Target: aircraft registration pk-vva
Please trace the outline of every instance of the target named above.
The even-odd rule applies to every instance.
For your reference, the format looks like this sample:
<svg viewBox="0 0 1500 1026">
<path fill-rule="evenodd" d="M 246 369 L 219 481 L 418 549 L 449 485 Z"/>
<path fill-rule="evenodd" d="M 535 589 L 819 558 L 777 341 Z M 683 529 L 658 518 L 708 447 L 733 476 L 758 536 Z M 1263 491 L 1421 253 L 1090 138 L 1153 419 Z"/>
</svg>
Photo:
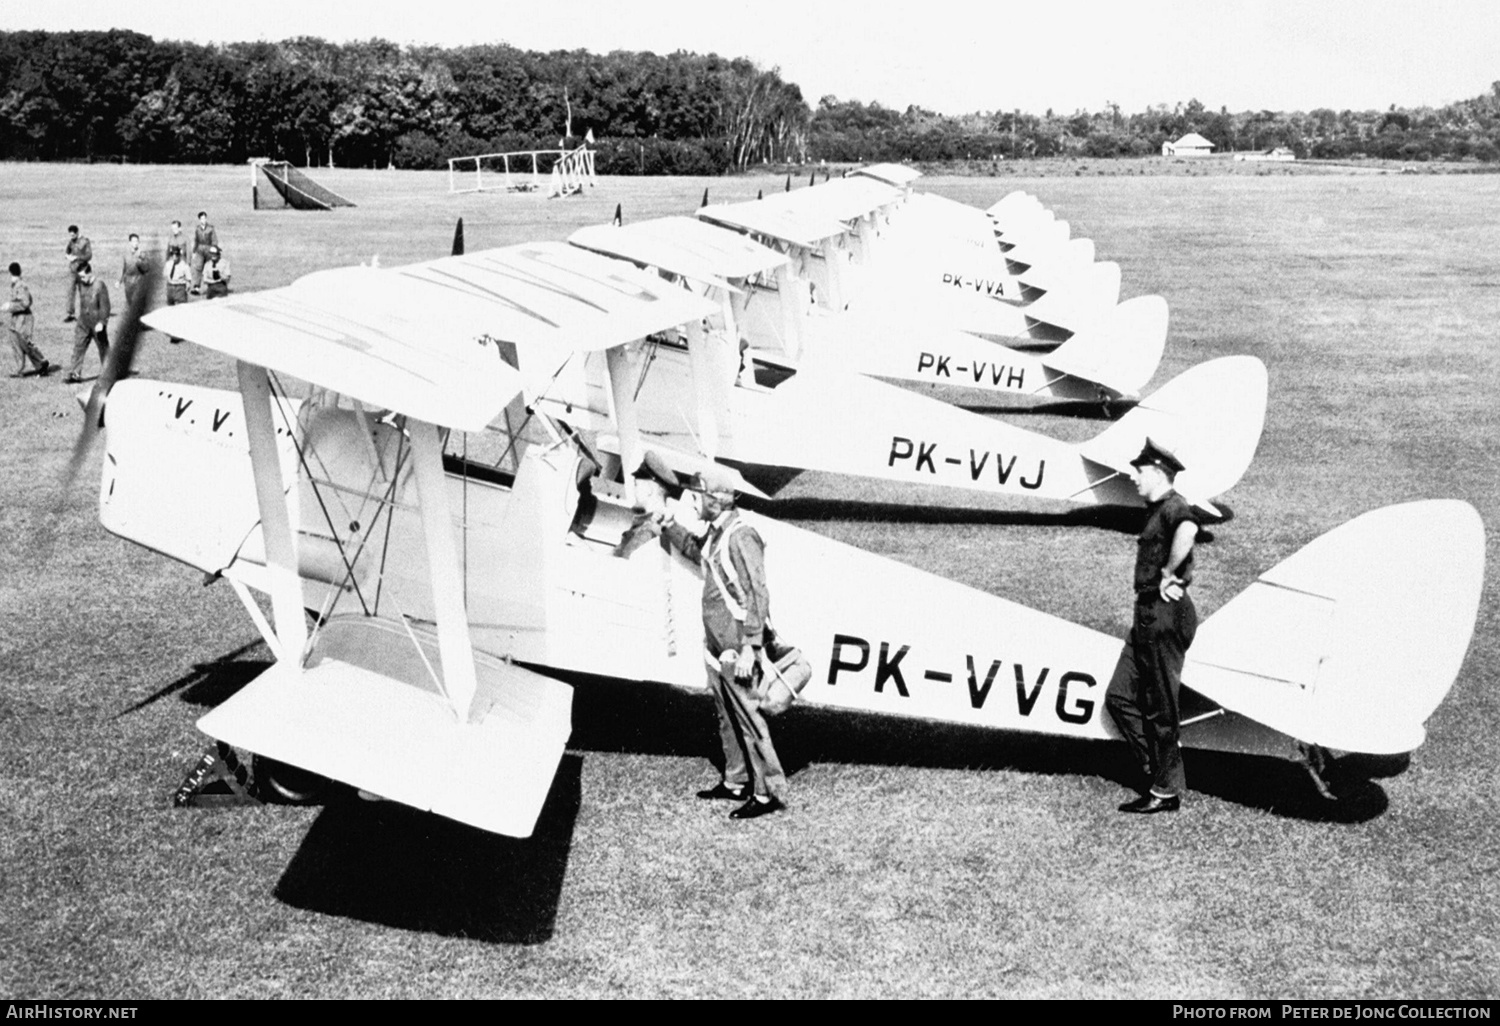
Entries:
<svg viewBox="0 0 1500 1026">
<path fill-rule="evenodd" d="M 275 664 L 199 721 L 205 733 L 223 742 L 498 834 L 530 835 L 570 735 L 572 688 L 552 674 L 578 673 L 703 688 L 698 569 L 652 545 L 621 558 L 613 552 L 633 518 L 634 472 L 650 449 L 676 471 L 690 474 L 740 441 L 740 420 L 713 445 L 682 447 L 646 433 L 642 377 L 664 332 L 685 339 L 689 418 L 710 425 L 725 391 L 749 391 L 755 378 L 714 369 L 734 336 L 713 341 L 725 305 L 652 271 L 570 245 L 538 242 L 390 269 L 360 267 L 317 272 L 283 288 L 151 312 L 144 323 L 233 358 L 240 387 L 230 391 L 104 374 L 107 405 L 99 516 L 107 530 L 230 583 L 271 649 Z M 1433 501 L 1379 509 L 1332 531 L 1270 570 L 1201 625 L 1183 680 L 1212 710 L 1184 727 L 1184 745 L 1301 760 L 1307 745 L 1378 754 L 1412 751 L 1461 667 L 1477 611 L 1485 541 L 1477 513 L 1463 502 Z M 802 700 L 832 707 L 1098 740 L 1117 737 L 1102 704 L 1120 640 L 759 515 L 744 513 L 764 537 L 778 629 L 808 654 L 815 672 Z M 1102 473 L 1120 470 L 1139 437 L 1118 439 Z M 854 389 L 861 379 L 820 368 L 822 386 Z M 913 462 L 931 439 L 912 421 Z M 290 378 L 313 386 L 306 398 L 293 397 Z M 934 468 L 951 453 L 925 450 Z"/>
</svg>

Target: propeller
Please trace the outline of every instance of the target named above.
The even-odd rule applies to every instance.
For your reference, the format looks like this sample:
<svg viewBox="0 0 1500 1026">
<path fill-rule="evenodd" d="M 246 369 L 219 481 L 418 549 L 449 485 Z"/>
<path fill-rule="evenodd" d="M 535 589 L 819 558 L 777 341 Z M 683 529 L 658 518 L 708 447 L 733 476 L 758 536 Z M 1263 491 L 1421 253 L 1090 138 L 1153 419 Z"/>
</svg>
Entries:
<svg viewBox="0 0 1500 1026">
<path fill-rule="evenodd" d="M 456 224 L 453 238 L 451 256 L 463 256 L 465 244 L 464 237 L 463 218 L 459 217 Z"/>
<path fill-rule="evenodd" d="M 700 208 L 705 207 L 709 205 L 708 198 L 709 189 L 705 187 L 702 200 L 700 204 Z"/>
<path fill-rule="evenodd" d="M 759 201 L 764 199 L 764 194 L 762 189 L 758 189 L 757 196 L 757 200 Z"/>
<path fill-rule="evenodd" d="M 810 172 L 809 186 L 813 186 L 815 183 L 816 175 L 816 171 Z"/>
<path fill-rule="evenodd" d="M 83 425 L 63 474 L 52 514 L 45 523 L 38 550 L 44 562 L 50 558 L 56 526 L 61 520 L 75 481 L 104 423 L 104 408 L 109 392 L 117 381 L 130 375 L 143 329 L 140 318 L 145 313 L 148 300 L 154 294 L 161 275 L 159 264 L 154 261 L 140 281 L 119 325 L 116 338 L 110 346 L 84 408 Z"/>
<path fill-rule="evenodd" d="M 784 192 L 791 192 L 791 175 L 792 174 L 788 173 L 786 179 Z"/>
<path fill-rule="evenodd" d="M 612 222 L 615 227 L 622 226 L 623 222 L 622 217 L 622 204 L 617 203 Z"/>
</svg>

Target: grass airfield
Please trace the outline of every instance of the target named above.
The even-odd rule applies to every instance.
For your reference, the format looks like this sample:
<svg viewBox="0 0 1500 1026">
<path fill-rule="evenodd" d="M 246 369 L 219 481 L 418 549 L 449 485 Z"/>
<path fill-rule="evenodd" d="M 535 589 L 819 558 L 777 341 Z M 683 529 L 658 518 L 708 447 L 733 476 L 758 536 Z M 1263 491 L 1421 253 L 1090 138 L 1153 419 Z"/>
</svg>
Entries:
<svg viewBox="0 0 1500 1026">
<path fill-rule="evenodd" d="M 600 682 L 576 691 L 573 739 L 535 837 L 523 842 L 485 835 L 396 806 L 338 799 L 325 806 L 172 810 L 168 800 L 208 743 L 193 721 L 265 667 L 270 657 L 229 589 L 104 533 L 95 516 L 98 452 L 60 512 L 53 485 L 70 454 L 82 414 L 60 376 L 0 381 L 0 614 L 0 997 L 758 997 L 1493 998 L 1500 996 L 1499 560 L 1500 176 L 1375 175 L 1002 178 L 923 178 L 919 187 L 983 207 L 1013 188 L 1029 188 L 1123 270 L 1123 296 L 1162 293 L 1171 305 L 1171 334 L 1153 389 L 1196 362 L 1244 352 L 1270 369 L 1270 408 L 1256 463 L 1226 498 L 1236 515 L 1202 552 L 1195 600 L 1206 617 L 1278 560 L 1355 515 L 1392 502 L 1441 497 L 1470 501 L 1487 524 L 1489 571 L 1468 661 L 1409 762 L 1369 762 L 1370 784 L 1330 806 L 1291 765 L 1189 751 L 1189 797 L 1176 817 L 1123 817 L 1124 749 L 797 708 L 774 727 L 791 774 L 791 810 L 748 824 L 691 795 L 714 780 L 712 712 L 706 698 L 655 686 Z M 36 298 L 38 344 L 54 363 L 65 361 L 73 327 L 62 323 L 65 225 L 79 223 L 112 294 L 128 231 L 159 247 L 169 219 L 210 211 L 239 291 L 282 285 L 312 270 L 371 259 L 390 265 L 446 254 L 461 215 L 469 249 L 563 236 L 581 224 L 664 215 L 783 188 L 783 175 L 722 179 L 605 179 L 580 198 L 449 194 L 443 173 L 326 170 L 316 176 L 360 205 L 328 214 L 250 209 L 247 169 L 90 166 L 0 165 L 0 264 L 21 260 Z M 806 474 L 766 508 L 774 516 L 1122 637 L 1129 625 L 1130 519 Z M 218 355 L 150 336 L 136 367 L 143 376 L 232 386 L 233 369 Z M 1006 414 L 1038 430 L 1084 439 L 1103 425 L 1035 411 Z"/>
</svg>

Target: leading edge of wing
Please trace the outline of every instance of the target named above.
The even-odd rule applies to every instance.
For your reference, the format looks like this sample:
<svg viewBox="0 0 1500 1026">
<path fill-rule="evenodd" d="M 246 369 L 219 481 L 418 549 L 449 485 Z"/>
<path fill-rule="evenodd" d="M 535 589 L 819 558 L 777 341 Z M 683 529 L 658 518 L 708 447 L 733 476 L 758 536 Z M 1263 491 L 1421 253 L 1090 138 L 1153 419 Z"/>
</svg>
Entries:
<svg viewBox="0 0 1500 1026">
<path fill-rule="evenodd" d="M 709 314 L 716 308 L 702 298 L 633 267 L 561 244 L 534 244 L 392 269 L 356 267 L 317 272 L 284 287 L 208 302 L 157 309 L 143 319 L 148 326 L 242 360 L 343 393 L 375 406 L 397 410 L 440 425 L 475 431 L 488 424 L 521 389 L 520 376 L 500 359 L 496 339 L 570 350 L 608 348 Z"/>
</svg>

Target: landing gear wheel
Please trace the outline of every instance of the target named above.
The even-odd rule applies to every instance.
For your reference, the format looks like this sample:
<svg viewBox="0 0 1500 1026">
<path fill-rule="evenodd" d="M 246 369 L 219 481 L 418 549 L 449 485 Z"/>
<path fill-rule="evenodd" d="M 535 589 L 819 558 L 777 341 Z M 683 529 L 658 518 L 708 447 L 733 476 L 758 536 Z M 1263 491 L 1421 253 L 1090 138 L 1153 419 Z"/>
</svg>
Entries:
<svg viewBox="0 0 1500 1026">
<path fill-rule="evenodd" d="M 331 780 L 307 770 L 258 755 L 252 758 L 253 777 L 257 792 L 264 801 L 293 805 L 303 805 L 316 804 L 325 797 L 331 786 Z"/>
</svg>

